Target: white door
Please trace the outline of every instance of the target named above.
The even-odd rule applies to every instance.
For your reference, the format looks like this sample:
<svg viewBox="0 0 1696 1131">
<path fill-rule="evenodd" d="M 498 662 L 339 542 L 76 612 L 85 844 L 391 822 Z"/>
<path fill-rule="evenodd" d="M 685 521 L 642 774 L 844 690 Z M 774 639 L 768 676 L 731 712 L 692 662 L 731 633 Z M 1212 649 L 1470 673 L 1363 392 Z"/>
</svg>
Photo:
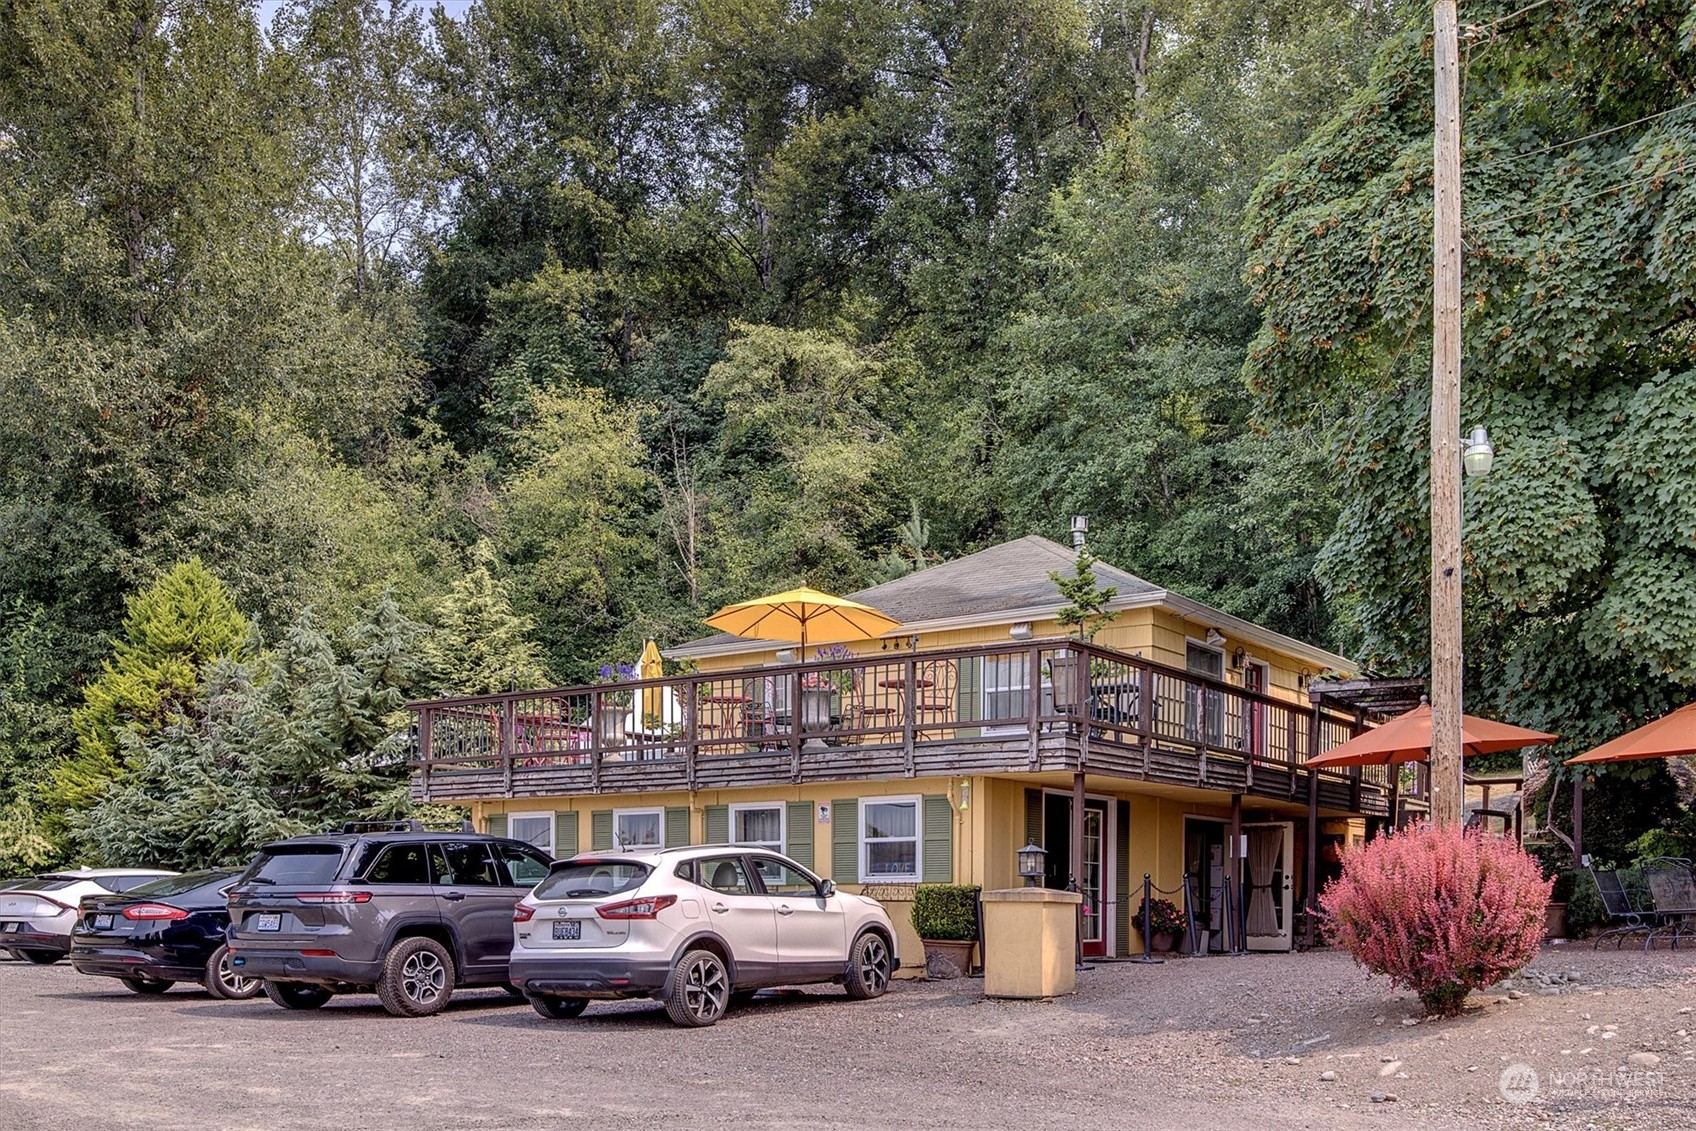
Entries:
<svg viewBox="0 0 1696 1131">
<path fill-rule="evenodd" d="M 1247 841 L 1247 855 L 1243 862 L 1243 905 L 1246 924 L 1244 934 L 1246 949 L 1260 951 L 1289 951 L 1292 945 L 1293 877 L 1293 822 L 1263 822 L 1242 825 Z"/>
</svg>

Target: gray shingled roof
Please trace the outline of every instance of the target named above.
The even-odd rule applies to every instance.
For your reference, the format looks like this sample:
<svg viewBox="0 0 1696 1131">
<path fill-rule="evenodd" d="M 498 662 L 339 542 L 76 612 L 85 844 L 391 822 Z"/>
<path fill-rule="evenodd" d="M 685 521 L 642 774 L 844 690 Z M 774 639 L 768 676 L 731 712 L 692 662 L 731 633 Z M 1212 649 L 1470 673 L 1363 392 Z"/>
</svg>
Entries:
<svg viewBox="0 0 1696 1131">
<path fill-rule="evenodd" d="M 1047 608 L 1058 609 L 1066 604 L 1049 575 L 1051 571 L 1071 577 L 1077 557 L 1071 549 L 1034 534 L 844 596 L 880 610 L 906 624 L 991 615 L 999 612 Z M 1094 568 L 1098 586 L 1117 588 L 1117 598 L 1164 596 L 1165 589 L 1100 560 Z M 740 639 L 723 633 L 687 642 L 676 650 L 682 652 Z"/>
</svg>

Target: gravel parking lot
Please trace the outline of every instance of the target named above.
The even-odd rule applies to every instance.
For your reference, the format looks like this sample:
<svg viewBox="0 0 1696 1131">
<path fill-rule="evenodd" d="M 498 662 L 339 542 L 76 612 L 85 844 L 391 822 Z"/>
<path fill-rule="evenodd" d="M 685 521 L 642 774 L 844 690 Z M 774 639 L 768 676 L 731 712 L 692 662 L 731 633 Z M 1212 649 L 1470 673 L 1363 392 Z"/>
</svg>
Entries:
<svg viewBox="0 0 1696 1131">
<path fill-rule="evenodd" d="M 553 1128 L 584 1118 L 597 1128 L 675 1125 L 938 1127 L 1382 1128 L 1551 1127 L 1671 1130 L 1696 1124 L 1696 955 L 1564 948 L 1545 951 L 1531 977 L 1481 999 L 1472 1014 L 1454 1022 L 1406 1024 L 1416 1005 L 1334 953 L 1172 961 L 1160 966 L 1104 964 L 1082 974 L 1078 996 L 1051 1003 L 985 1002 L 979 982 L 901 983 L 879 1001 L 851 1003 L 836 989 L 765 995 L 708 1031 L 677 1030 L 654 1003 L 593 1006 L 581 1020 L 549 1023 L 497 991 L 466 992 L 438 1017 L 408 1022 L 384 1015 L 373 996 L 340 997 L 319 1013 L 286 1013 L 265 1001 L 221 1002 L 186 987 L 149 999 L 69 969 L 0 961 L 0 1127 L 16 1131 L 77 1127 L 322 1128 L 396 1127 Z M 1539 1072 L 1543 1093 L 1525 1106 L 1506 1103 L 1497 1084 L 1504 1066 L 1523 1062 Z"/>
</svg>

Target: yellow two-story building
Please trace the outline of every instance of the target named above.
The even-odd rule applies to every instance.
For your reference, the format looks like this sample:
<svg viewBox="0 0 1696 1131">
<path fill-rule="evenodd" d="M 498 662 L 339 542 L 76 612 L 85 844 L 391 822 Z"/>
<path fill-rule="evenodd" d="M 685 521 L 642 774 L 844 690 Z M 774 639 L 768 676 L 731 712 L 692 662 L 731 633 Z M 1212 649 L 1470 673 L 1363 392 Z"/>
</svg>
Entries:
<svg viewBox="0 0 1696 1131">
<path fill-rule="evenodd" d="M 1387 812 L 1387 779 L 1381 769 L 1309 772 L 1304 760 L 1359 731 L 1367 713 L 1321 694 L 1320 679 L 1354 675 L 1348 659 L 1254 625 L 1098 561 L 1096 585 L 1116 590 L 1106 609 L 1116 615 L 1087 643 L 1065 634 L 1057 618 L 1066 605 L 1050 574 L 1073 575 L 1075 553 L 1041 537 L 1026 537 L 850 595 L 902 622 L 885 637 L 815 646 L 714 635 L 667 650 L 690 674 L 658 679 L 418 703 L 417 798 L 470 805 L 478 827 L 528 840 L 558 856 L 625 845 L 731 842 L 771 845 L 839 885 L 880 896 L 901 927 L 914 885 L 934 881 L 1017 887 L 1016 851 L 1031 842 L 1046 850 L 1045 884 L 1082 890 L 1084 955 L 1127 955 L 1144 945 L 1133 921 L 1147 883 L 1192 915 L 1192 946 L 1288 950 L 1317 869 L 1316 846 L 1350 838 Z M 906 938 L 902 958 L 918 962 L 917 939 Z"/>
</svg>

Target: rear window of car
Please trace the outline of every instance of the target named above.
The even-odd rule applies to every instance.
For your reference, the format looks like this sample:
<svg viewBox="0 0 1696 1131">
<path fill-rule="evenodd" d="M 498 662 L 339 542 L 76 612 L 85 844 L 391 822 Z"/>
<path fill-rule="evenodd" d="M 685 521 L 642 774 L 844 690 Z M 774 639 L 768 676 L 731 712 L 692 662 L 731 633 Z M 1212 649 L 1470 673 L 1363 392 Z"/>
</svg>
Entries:
<svg viewBox="0 0 1696 1131">
<path fill-rule="evenodd" d="M 95 882 L 115 893 L 126 893 L 147 884 L 155 881 L 156 877 L 145 875 L 127 875 L 96 879 Z"/>
<path fill-rule="evenodd" d="M 239 873 L 232 870 L 218 870 L 193 873 L 153 880 L 130 889 L 128 894 L 145 897 L 165 897 L 181 895 L 205 886 L 233 881 Z"/>
<path fill-rule="evenodd" d="M 283 885 L 327 883 L 335 878 L 343 857 L 343 847 L 336 845 L 290 845 L 264 849 L 242 877 L 242 882 Z"/>
<path fill-rule="evenodd" d="M 80 881 L 75 877 L 46 877 L 27 885 L 29 890 L 46 892 L 65 889 Z"/>
<path fill-rule="evenodd" d="M 538 899 L 593 898 L 622 893 L 638 887 L 651 873 L 651 868 L 645 864 L 624 860 L 596 860 L 590 859 L 558 864 L 536 888 L 533 895 Z"/>
</svg>

